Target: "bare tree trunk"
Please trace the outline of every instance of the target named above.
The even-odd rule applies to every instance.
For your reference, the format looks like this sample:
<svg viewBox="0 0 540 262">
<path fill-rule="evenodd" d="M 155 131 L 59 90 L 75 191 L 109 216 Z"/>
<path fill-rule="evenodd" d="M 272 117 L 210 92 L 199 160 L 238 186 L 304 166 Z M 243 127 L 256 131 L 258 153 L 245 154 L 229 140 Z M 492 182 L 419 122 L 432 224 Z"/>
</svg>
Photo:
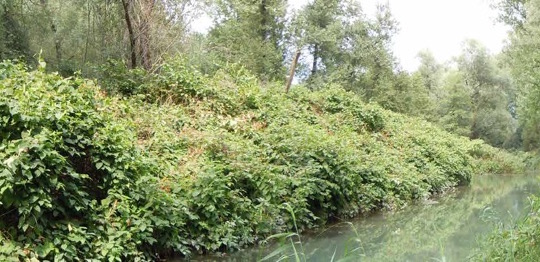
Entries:
<svg viewBox="0 0 540 262">
<path fill-rule="evenodd" d="M 294 78 L 295 72 L 297 65 L 301 52 L 302 51 L 298 48 L 296 51 L 295 55 L 292 62 L 288 80 L 287 81 L 285 92 L 288 93 L 290 89 L 292 82 Z"/>
<path fill-rule="evenodd" d="M 318 69 L 318 62 L 319 48 L 318 44 L 315 44 L 314 47 L 313 56 L 313 60 L 312 67 L 311 76 L 313 76 L 317 73 Z"/>
<path fill-rule="evenodd" d="M 267 4 L 266 0 L 262 0 L 259 7 L 259 12 L 261 16 L 261 20 L 260 29 L 261 38 L 263 41 L 267 40 L 269 36 L 268 29 L 268 24 L 267 26 L 268 20 L 268 15 Z"/>
<path fill-rule="evenodd" d="M 124 14 L 128 31 L 130 42 L 131 67 L 131 68 L 135 68 L 137 66 L 136 47 L 136 40 L 133 29 L 131 17 L 129 12 L 131 0 L 122 0 L 123 10 L 124 8 Z"/>
<path fill-rule="evenodd" d="M 87 60 L 89 44 L 90 32 L 91 11 L 90 6 L 90 1 L 88 1 L 87 6 L 87 18 L 86 35 L 85 48 L 84 50 L 83 63 L 81 64 L 85 65 Z"/>
<path fill-rule="evenodd" d="M 142 10 L 142 17 L 140 21 L 139 30 L 139 42 L 140 54 L 142 61 L 141 61 L 143 68 L 147 70 L 151 70 L 152 66 L 151 45 L 151 29 L 152 17 L 153 10 L 155 6 L 155 0 L 145 0 L 141 6 L 143 10 Z"/>
</svg>

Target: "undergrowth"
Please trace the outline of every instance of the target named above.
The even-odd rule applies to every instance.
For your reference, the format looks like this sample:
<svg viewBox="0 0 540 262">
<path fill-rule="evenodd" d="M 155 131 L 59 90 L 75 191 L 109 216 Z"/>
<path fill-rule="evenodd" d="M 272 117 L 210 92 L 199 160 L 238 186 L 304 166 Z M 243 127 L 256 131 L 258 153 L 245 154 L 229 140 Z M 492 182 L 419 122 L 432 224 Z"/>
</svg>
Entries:
<svg viewBox="0 0 540 262">
<path fill-rule="evenodd" d="M 213 76 L 203 76 L 180 62 L 165 64 L 157 75 L 139 71 L 115 74 L 111 68 L 101 81 L 103 88 L 81 78 L 65 78 L 39 70 L 29 71 L 22 65 L 2 62 L 0 69 L 0 260 L 15 260 L 35 258 L 71 261 L 80 259 L 113 261 L 155 259 L 176 255 L 238 249 L 244 246 L 257 243 L 274 234 L 293 230 L 296 224 L 298 231 L 323 224 L 336 217 L 349 217 L 374 210 L 400 208 L 412 200 L 425 198 L 458 185 L 467 185 L 478 173 L 515 173 L 524 168 L 522 158 L 491 147 L 482 142 L 452 135 L 425 121 L 390 112 L 374 104 L 366 104 L 358 97 L 334 85 L 314 93 L 300 86 L 285 95 L 281 86 L 260 86 L 254 77 L 240 67 L 226 67 Z M 291 219 L 284 203 L 295 210 L 295 223 Z"/>
</svg>

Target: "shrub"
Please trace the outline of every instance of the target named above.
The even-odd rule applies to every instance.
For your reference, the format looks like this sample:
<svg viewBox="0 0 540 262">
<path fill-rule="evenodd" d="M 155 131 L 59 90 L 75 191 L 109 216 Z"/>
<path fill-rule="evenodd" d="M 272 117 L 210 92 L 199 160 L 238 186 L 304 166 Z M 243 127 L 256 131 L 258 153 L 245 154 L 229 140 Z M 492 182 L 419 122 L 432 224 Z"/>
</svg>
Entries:
<svg viewBox="0 0 540 262">
<path fill-rule="evenodd" d="M 449 134 L 422 120 L 386 111 L 376 105 L 363 103 L 360 98 L 337 87 L 314 92 L 297 87 L 284 95 L 280 86 L 260 87 L 254 77 L 240 67 L 230 66 L 211 76 L 202 76 L 180 62 L 164 65 L 159 73 L 111 70 L 112 78 L 101 80 L 114 95 L 108 96 L 91 82 L 78 78 L 62 78 L 55 74 L 46 74 L 41 70 L 28 72 L 23 66 L 5 62 L 0 65 L 0 157 L 0 166 L 0 244 L 0 259 L 74 259 L 117 260 L 158 259 L 172 255 L 235 249 L 259 242 L 272 234 L 291 230 L 294 226 L 286 207 L 294 209 L 299 229 L 315 227 L 337 217 L 346 217 L 383 208 L 392 209 L 470 181 L 475 173 L 518 170 L 520 157 L 513 158 L 484 144 Z"/>
</svg>

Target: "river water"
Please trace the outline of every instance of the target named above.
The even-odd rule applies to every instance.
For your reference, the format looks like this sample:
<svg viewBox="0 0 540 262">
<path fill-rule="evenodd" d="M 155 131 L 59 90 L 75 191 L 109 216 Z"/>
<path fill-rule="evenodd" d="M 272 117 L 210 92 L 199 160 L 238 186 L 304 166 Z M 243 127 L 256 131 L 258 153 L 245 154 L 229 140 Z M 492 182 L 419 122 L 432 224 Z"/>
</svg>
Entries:
<svg viewBox="0 0 540 262">
<path fill-rule="evenodd" d="M 382 212 L 345 222 L 337 223 L 321 230 L 302 234 L 301 239 L 302 245 L 296 244 L 297 254 L 309 261 L 337 261 L 341 260 L 352 261 L 465 261 L 482 239 L 491 232 L 501 223 L 512 223 L 528 212 L 529 195 L 540 193 L 540 181 L 536 175 L 485 175 L 475 177 L 470 186 L 461 187 L 434 199 L 416 202 L 398 212 Z M 278 244 L 252 248 L 229 254 L 213 255 L 193 258 L 192 261 L 258 261 L 279 248 Z M 286 250 L 267 261 L 277 261 L 281 256 L 293 253 L 290 241 Z M 293 257 L 282 261 L 295 261 Z"/>
</svg>

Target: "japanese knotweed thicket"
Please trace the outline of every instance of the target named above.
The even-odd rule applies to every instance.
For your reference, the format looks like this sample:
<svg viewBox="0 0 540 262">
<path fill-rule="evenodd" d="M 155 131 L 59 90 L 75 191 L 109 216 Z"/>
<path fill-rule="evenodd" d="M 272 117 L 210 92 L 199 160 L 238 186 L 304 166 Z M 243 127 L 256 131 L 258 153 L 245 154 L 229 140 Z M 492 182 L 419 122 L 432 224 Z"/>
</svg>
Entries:
<svg viewBox="0 0 540 262">
<path fill-rule="evenodd" d="M 281 86 L 262 88 L 253 77 L 242 69 L 231 66 L 210 77 L 201 75 L 179 63 L 165 64 L 157 75 L 136 71 L 114 74 L 113 70 L 102 82 L 103 90 L 90 81 L 74 77 L 66 79 L 39 69 L 31 72 L 21 65 L 2 62 L 0 70 L 0 260 L 16 260 L 32 258 L 64 260 L 135 260 L 237 248 L 262 241 L 269 235 L 290 230 L 293 222 L 283 204 L 290 205 L 294 209 L 298 225 L 304 228 L 317 226 L 335 217 L 347 217 L 383 208 L 398 208 L 415 199 L 425 198 L 455 186 L 468 183 L 474 175 L 489 172 L 515 172 L 522 168 L 522 159 L 485 145 L 482 141 L 473 141 L 447 133 L 424 121 L 383 110 L 377 105 L 363 103 L 360 98 L 335 86 L 314 93 L 299 87 L 284 95 Z"/>
</svg>

